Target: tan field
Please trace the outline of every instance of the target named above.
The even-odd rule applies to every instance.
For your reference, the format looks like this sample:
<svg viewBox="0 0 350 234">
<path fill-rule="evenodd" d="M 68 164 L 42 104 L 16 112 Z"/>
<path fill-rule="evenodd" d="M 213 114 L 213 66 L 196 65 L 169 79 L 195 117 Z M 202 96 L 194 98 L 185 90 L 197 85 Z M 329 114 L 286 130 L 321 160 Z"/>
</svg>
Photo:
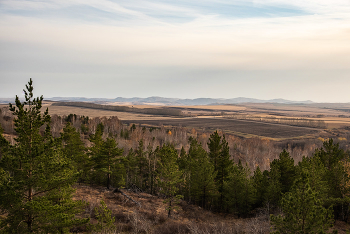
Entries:
<svg viewBox="0 0 350 234">
<path fill-rule="evenodd" d="M 293 138 L 315 136 L 323 129 L 342 129 L 346 132 L 345 128 L 350 127 L 350 104 L 319 104 L 301 105 L 262 103 L 250 103 L 235 105 L 209 105 L 187 106 L 178 106 L 172 107 L 181 110 L 185 117 L 156 115 L 98 109 L 93 109 L 84 107 L 64 106 L 51 106 L 52 102 L 44 102 L 43 109 L 49 108 L 50 115 L 65 115 L 74 114 L 91 117 L 116 116 L 125 123 L 136 123 L 148 125 L 159 125 L 180 126 L 199 129 L 205 129 L 209 130 L 220 129 L 227 131 L 225 132 L 247 137 L 252 137 L 256 136 L 274 138 L 285 138 L 289 136 Z M 322 121 L 325 123 L 324 127 L 310 128 L 305 125 L 291 126 L 285 121 L 300 119 L 304 121 Z M 133 107 L 133 109 L 162 108 L 165 105 L 133 105 L 125 102 L 123 106 Z M 8 105 L 0 105 L 1 108 Z M 121 103 L 113 103 L 116 105 Z"/>
</svg>

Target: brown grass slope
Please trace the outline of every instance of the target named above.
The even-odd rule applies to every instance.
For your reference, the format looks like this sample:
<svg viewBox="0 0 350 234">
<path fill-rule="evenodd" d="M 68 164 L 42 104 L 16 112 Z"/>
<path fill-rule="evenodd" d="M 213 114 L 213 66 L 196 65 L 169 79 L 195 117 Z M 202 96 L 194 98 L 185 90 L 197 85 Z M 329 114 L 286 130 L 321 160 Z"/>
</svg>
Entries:
<svg viewBox="0 0 350 234">
<path fill-rule="evenodd" d="M 115 224 L 116 228 L 112 233 L 129 233 L 180 234 L 194 234 L 219 233 L 223 234 L 240 233 L 269 233 L 270 229 L 269 223 L 266 215 L 257 215 L 257 217 L 246 219 L 237 219 L 229 215 L 217 214 L 211 212 L 194 205 L 190 205 L 183 201 L 179 204 L 177 209 L 173 210 L 171 219 L 167 217 L 166 204 L 163 203 L 164 199 L 145 193 L 135 193 L 124 189 L 122 191 L 140 204 L 140 206 L 126 198 L 120 193 L 115 193 L 102 187 L 93 187 L 82 185 L 76 185 L 76 194 L 74 198 L 88 202 L 88 204 L 83 215 L 86 217 L 91 217 L 91 223 L 97 222 L 94 212 L 94 208 L 98 206 L 102 198 L 111 211 L 116 220 Z M 70 231 L 81 233 L 87 233 L 86 227 L 81 227 Z"/>
<path fill-rule="evenodd" d="M 265 234 L 270 233 L 271 229 L 269 222 L 269 215 L 263 210 L 258 210 L 252 218 L 240 219 L 230 215 L 210 212 L 194 205 L 189 204 L 183 201 L 179 204 L 177 209 L 173 210 L 171 219 L 167 217 L 166 205 L 163 203 L 164 199 L 145 193 L 136 193 L 123 189 L 122 191 L 134 200 L 137 201 L 140 205 L 133 202 L 120 193 L 116 193 L 103 187 L 94 187 L 83 185 L 75 185 L 76 191 L 74 199 L 86 201 L 88 204 L 83 215 L 85 217 L 90 217 L 92 223 L 97 223 L 94 208 L 98 206 L 101 200 L 104 200 L 108 208 L 112 211 L 112 215 L 115 219 L 115 230 L 106 232 L 98 232 L 101 233 L 121 233 L 170 234 L 251 234 Z M 350 229 L 350 225 L 340 221 L 336 221 L 335 225 L 330 231 L 337 230 L 339 234 L 346 234 Z M 87 227 L 78 227 L 71 231 L 77 233 L 88 233 Z"/>
</svg>

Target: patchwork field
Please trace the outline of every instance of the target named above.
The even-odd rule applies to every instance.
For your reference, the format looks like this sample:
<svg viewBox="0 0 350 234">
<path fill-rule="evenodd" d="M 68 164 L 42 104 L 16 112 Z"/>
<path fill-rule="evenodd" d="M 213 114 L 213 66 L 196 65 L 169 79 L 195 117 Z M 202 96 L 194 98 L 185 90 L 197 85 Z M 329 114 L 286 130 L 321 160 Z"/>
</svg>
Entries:
<svg viewBox="0 0 350 234">
<path fill-rule="evenodd" d="M 97 108 L 89 108 L 86 106 L 69 106 L 51 105 L 55 102 L 44 102 L 43 109 L 49 108 L 49 114 L 65 115 L 74 114 L 91 117 L 116 116 L 125 124 L 135 123 L 145 126 L 179 126 L 198 129 L 206 131 L 212 131 L 219 129 L 227 133 L 245 137 L 264 137 L 273 139 L 302 138 L 316 137 L 321 132 L 325 129 L 331 130 L 344 129 L 341 131 L 349 131 L 345 129 L 350 128 L 350 104 L 331 104 L 327 103 L 309 104 L 288 104 L 266 103 L 249 103 L 233 105 L 212 105 L 190 106 L 181 106 L 167 107 L 156 105 L 134 105 L 131 103 L 120 105 L 122 103 L 110 103 L 110 106 L 124 106 L 133 111 L 166 108 L 180 111 L 184 117 L 165 115 L 158 115 L 131 112 L 127 112 L 103 109 L 107 105 L 98 105 Z M 294 122 L 319 122 L 320 124 L 311 128 L 309 124 L 291 123 Z M 6 105 L 0 105 L 0 108 L 8 106 Z"/>
<path fill-rule="evenodd" d="M 140 124 L 143 126 L 151 126 L 155 127 L 163 125 L 164 126 L 179 126 L 183 127 L 199 129 L 203 130 L 214 131 L 218 129 L 228 133 L 234 134 L 242 136 L 260 136 L 270 138 L 295 138 L 297 137 L 316 134 L 320 132 L 320 130 L 313 128 L 300 127 L 277 124 L 264 123 L 252 121 L 240 120 L 235 120 L 219 118 L 184 118 L 180 119 L 169 119 L 147 120 L 123 120 L 122 122 L 126 124 Z"/>
</svg>

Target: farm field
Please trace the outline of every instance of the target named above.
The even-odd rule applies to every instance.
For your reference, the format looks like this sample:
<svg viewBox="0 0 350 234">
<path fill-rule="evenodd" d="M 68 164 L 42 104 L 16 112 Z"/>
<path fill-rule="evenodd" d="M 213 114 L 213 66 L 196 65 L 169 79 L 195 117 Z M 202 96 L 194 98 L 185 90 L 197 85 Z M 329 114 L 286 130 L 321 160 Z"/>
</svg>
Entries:
<svg viewBox="0 0 350 234">
<path fill-rule="evenodd" d="M 227 133 L 247 138 L 254 137 L 261 137 L 279 140 L 283 139 L 298 138 L 311 138 L 315 137 L 322 132 L 323 128 L 310 128 L 306 126 L 292 126 L 284 124 L 271 123 L 266 121 L 255 121 L 261 118 L 262 120 L 275 118 L 281 120 L 291 118 L 300 118 L 315 121 L 324 121 L 326 128 L 330 130 L 342 129 L 350 127 L 350 104 L 316 104 L 302 105 L 263 103 L 250 103 L 235 105 L 212 105 L 190 106 L 179 106 L 171 107 L 181 110 L 185 117 L 181 118 L 173 116 L 166 116 L 126 112 L 70 106 L 60 106 L 52 105 L 53 102 L 44 102 L 43 109 L 49 108 L 50 115 L 64 115 L 75 114 L 92 118 L 97 117 L 104 117 L 116 116 L 125 124 L 133 123 L 145 126 L 179 126 L 207 131 L 212 131 L 219 129 Z M 134 109 L 159 108 L 164 106 L 150 105 L 134 105 L 127 103 L 124 105 Z M 234 116 L 247 116 L 247 119 L 236 118 Z M 8 106 L 6 105 L 0 105 L 0 108 Z"/>
<path fill-rule="evenodd" d="M 316 134 L 320 132 L 320 130 L 312 128 L 300 127 L 277 124 L 264 123 L 252 121 L 242 120 L 238 120 L 218 118 L 183 118 L 179 119 L 169 119 L 147 120 L 123 120 L 122 122 L 126 124 L 140 124 L 144 126 L 152 126 L 154 127 L 163 125 L 164 126 L 178 126 L 190 128 L 200 129 L 206 131 L 214 131 L 218 129 L 228 133 L 249 137 L 250 136 L 260 136 L 270 138 L 294 138 L 303 136 Z"/>
</svg>

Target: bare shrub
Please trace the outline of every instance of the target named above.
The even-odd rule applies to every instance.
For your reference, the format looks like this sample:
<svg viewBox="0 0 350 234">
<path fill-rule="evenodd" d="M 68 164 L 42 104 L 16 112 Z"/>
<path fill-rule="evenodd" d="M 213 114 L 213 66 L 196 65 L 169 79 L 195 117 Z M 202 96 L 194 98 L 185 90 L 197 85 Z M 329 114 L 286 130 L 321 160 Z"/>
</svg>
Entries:
<svg viewBox="0 0 350 234">
<path fill-rule="evenodd" d="M 185 223 L 177 222 L 174 220 L 169 219 L 161 225 L 160 225 L 152 232 L 155 234 L 187 234 L 191 233 L 189 228 L 187 224 Z"/>
<path fill-rule="evenodd" d="M 126 213 L 121 210 L 118 209 L 113 211 L 113 216 L 114 216 L 116 221 L 120 223 L 128 223 L 129 221 L 129 214 Z"/>
<path fill-rule="evenodd" d="M 270 225 L 268 221 L 267 222 L 265 218 L 261 218 L 257 217 L 259 218 L 253 218 L 248 221 L 246 225 L 246 233 L 262 234 L 269 233 L 270 233 Z"/>
<path fill-rule="evenodd" d="M 136 210 L 133 210 L 129 216 L 129 218 L 132 228 L 132 233 L 150 233 L 150 231 L 152 227 L 152 223 L 143 216 Z"/>
<path fill-rule="evenodd" d="M 231 225 L 223 222 L 217 223 L 208 224 L 206 223 L 193 223 L 193 222 L 188 225 L 188 229 L 189 229 L 191 234 L 234 234 L 243 233 L 243 231 L 241 225 L 237 224 L 233 224 Z"/>
</svg>

